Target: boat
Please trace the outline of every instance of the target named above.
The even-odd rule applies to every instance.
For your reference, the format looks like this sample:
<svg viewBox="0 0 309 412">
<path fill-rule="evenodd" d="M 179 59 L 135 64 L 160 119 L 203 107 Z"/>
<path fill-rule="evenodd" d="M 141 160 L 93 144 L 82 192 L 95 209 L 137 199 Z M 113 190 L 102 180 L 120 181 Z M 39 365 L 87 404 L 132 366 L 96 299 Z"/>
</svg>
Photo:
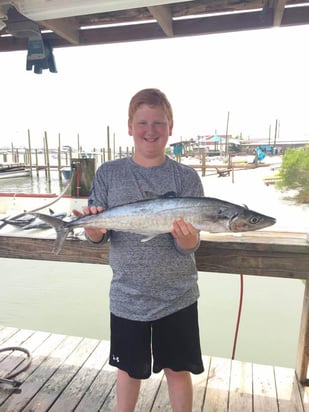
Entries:
<svg viewBox="0 0 309 412">
<path fill-rule="evenodd" d="M 16 164 L 0 164 L 0 179 L 6 179 L 10 178 L 23 177 L 30 176 L 31 173 L 29 168 L 28 170 L 23 163 L 18 163 Z"/>
<path fill-rule="evenodd" d="M 40 194 L 30 193 L 14 193 L 6 192 L 4 193 L 0 193 L 0 214 L 11 215 L 21 212 L 29 211 L 40 208 L 43 212 L 47 211 L 51 205 L 55 212 L 67 211 L 68 214 L 74 209 L 80 209 L 87 204 L 87 196 L 76 197 L 71 195 L 64 195 L 60 196 L 56 194 L 48 193 Z"/>
<path fill-rule="evenodd" d="M 73 209 L 82 210 L 82 207 L 87 205 L 87 197 L 83 196 L 78 198 L 70 195 L 59 195 L 47 193 L 43 194 L 11 193 L 0 193 L 0 236 L 34 237 L 48 239 L 55 239 L 55 232 L 53 228 L 43 228 L 37 225 L 30 230 L 24 230 L 22 225 L 8 224 L 5 222 L 8 220 L 12 220 L 21 219 L 24 214 L 28 212 L 30 216 L 31 211 L 40 211 L 40 213 L 49 214 L 62 214 L 68 218 L 72 216 Z M 80 231 L 76 231 L 71 235 L 74 237 L 83 237 L 83 230 Z"/>
<path fill-rule="evenodd" d="M 280 171 L 273 173 L 272 175 L 264 176 L 263 179 L 264 184 L 267 186 L 274 184 L 275 184 L 281 180 L 281 178 Z"/>
</svg>

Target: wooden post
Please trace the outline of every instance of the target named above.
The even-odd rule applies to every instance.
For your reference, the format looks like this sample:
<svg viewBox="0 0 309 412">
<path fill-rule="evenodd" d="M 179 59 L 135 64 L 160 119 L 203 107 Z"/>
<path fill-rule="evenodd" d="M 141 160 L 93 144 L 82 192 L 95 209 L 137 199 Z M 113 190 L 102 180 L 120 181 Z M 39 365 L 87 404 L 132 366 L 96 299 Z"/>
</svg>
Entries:
<svg viewBox="0 0 309 412">
<path fill-rule="evenodd" d="M 297 357 L 296 366 L 296 373 L 299 380 L 302 384 L 309 385 L 309 379 L 307 378 L 309 357 L 309 282 L 307 279 L 305 288 L 301 321 L 300 332 L 299 336 Z"/>
<path fill-rule="evenodd" d="M 29 160 L 30 172 L 32 178 L 32 150 L 31 145 L 30 130 L 28 129 L 28 140 L 29 156 Z"/>
<path fill-rule="evenodd" d="M 71 165 L 73 155 L 72 157 L 72 147 L 70 147 L 69 150 L 69 162 L 65 164 L 67 165 Z M 66 160 L 67 162 L 67 157 Z"/>
<path fill-rule="evenodd" d="M 204 177 L 206 173 L 206 155 L 204 151 L 202 154 L 202 163 L 201 167 L 202 171 L 202 176 Z"/>
<path fill-rule="evenodd" d="M 15 161 L 15 163 L 20 163 L 19 154 L 18 148 L 16 148 Z"/>
<path fill-rule="evenodd" d="M 50 184 L 51 181 L 50 170 L 49 153 L 48 141 L 47 137 L 47 133 L 45 130 L 44 135 L 44 145 L 45 149 L 46 163 L 46 173 L 47 179 Z"/>
<path fill-rule="evenodd" d="M 226 131 L 226 135 L 225 150 L 225 156 L 227 156 L 229 152 L 229 148 L 228 135 L 229 119 L 230 113 L 229 111 L 227 116 Z"/>
<path fill-rule="evenodd" d="M 232 157 L 230 153 L 228 153 L 228 169 L 231 170 L 232 182 L 233 184 L 234 182 L 234 171 Z"/>
<path fill-rule="evenodd" d="M 38 151 L 39 150 L 35 149 L 35 153 L 36 165 L 37 177 L 39 176 L 38 157 Z"/>
<path fill-rule="evenodd" d="M 60 184 L 62 183 L 62 179 L 61 164 L 61 137 L 59 132 L 58 134 L 58 173 Z"/>
<path fill-rule="evenodd" d="M 14 148 L 13 143 L 11 143 L 11 163 L 15 163 Z"/>
<path fill-rule="evenodd" d="M 81 150 L 80 144 L 79 133 L 77 133 L 77 157 L 80 158 L 80 154 Z"/>
<path fill-rule="evenodd" d="M 232 180 L 233 185 L 234 183 L 234 169 L 233 162 L 231 162 L 231 168 Z"/>
<path fill-rule="evenodd" d="M 68 162 L 68 153 L 69 152 L 65 151 L 65 164 L 67 167 L 69 163 Z"/>
<path fill-rule="evenodd" d="M 107 126 L 107 154 L 108 160 L 111 160 L 111 154 L 110 139 L 110 135 L 109 126 Z"/>
</svg>

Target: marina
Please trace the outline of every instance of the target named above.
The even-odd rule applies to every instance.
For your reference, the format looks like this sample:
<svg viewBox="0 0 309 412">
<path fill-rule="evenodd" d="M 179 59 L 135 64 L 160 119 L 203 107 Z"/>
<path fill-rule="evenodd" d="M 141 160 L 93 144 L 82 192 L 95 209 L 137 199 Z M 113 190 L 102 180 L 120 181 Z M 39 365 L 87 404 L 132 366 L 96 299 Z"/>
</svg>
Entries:
<svg viewBox="0 0 309 412">
<path fill-rule="evenodd" d="M 45 336 L 44 342 L 33 349 L 27 339 L 17 344 L 30 349 L 33 356 L 33 366 L 20 375 L 26 377 L 20 388 L 22 393 L 6 392 L 0 410 L 4 412 L 12 410 L 60 411 L 65 410 L 106 411 L 115 409 L 115 371 L 110 368 L 107 361 L 109 342 L 104 338 L 95 338 L 85 334 L 56 333 L 40 328 L 29 329 L 8 324 L 2 327 L 2 332 L 15 331 L 12 337 L 29 333 L 29 340 Z M 299 333 L 295 366 L 287 367 L 258 363 L 248 360 L 237 360 L 230 357 L 220 357 L 204 351 L 205 373 L 194 377 L 195 410 L 242 411 L 272 410 L 279 411 L 304 411 L 308 410 L 306 381 L 308 361 L 306 353 L 307 341 L 307 306 L 308 286 L 303 291 L 304 301 L 299 329 L 293 333 Z M 276 206 L 277 230 L 228 235 L 203 233 L 201 246 L 196 255 L 197 264 L 199 272 L 224 273 L 229 277 L 245 272 L 246 276 L 307 280 L 309 263 L 308 246 L 301 213 L 296 214 L 300 221 L 294 220 L 292 230 L 286 218 L 286 212 Z M 15 259 L 21 262 L 31 260 L 49 262 L 104 265 L 108 265 L 108 247 L 98 248 L 89 247 L 82 234 L 67 240 L 59 256 L 52 253 L 55 234 L 53 229 L 22 231 L 18 228 L 8 225 L 0 231 L 0 258 Z M 254 202 L 255 208 L 265 212 L 265 199 L 274 204 L 275 187 L 266 188 L 262 177 L 272 168 L 271 164 L 266 167 L 234 170 L 233 176 L 202 176 L 205 191 L 211 196 L 219 196 L 222 192 L 227 200 L 242 199 L 250 205 Z M 0 212 L 27 210 L 43 205 L 46 213 L 50 204 L 55 212 L 66 210 L 68 214 L 74 208 L 80 209 L 87 201 L 87 197 L 65 194 L 59 199 L 55 193 L 6 193 L 0 193 L 1 204 L 3 208 Z M 161 374 L 152 376 L 150 380 L 144 382 L 137 411 L 169 410 L 166 382 Z M 51 350 L 37 361 L 35 354 L 45 342 L 56 339 L 65 354 L 63 360 Z M 103 345 L 106 354 L 93 370 L 86 365 L 93 364 Z M 21 355 L 13 352 L 8 358 L 2 353 L 0 365 L 6 362 L 11 366 L 10 358 Z M 2 348 L 12 343 L 10 338 L 1 343 Z M 40 375 L 40 384 L 30 388 Z M 227 190 L 227 183 L 233 181 L 232 190 Z M 251 183 L 247 190 L 243 190 L 247 181 Z M 46 375 L 45 361 L 50 366 Z M 69 341 L 69 349 L 64 347 Z M 286 210 L 292 210 L 288 204 Z M 255 340 L 253 345 L 260 345 Z M 304 216 L 308 213 L 305 207 Z"/>
<path fill-rule="evenodd" d="M 0 295 L 0 412 L 116 411 L 116 370 L 109 366 L 109 322 L 101 313 L 109 315 L 108 288 L 111 278 L 108 243 L 96 248 L 87 242 L 82 228 L 71 232 L 58 256 L 54 252 L 55 230 L 37 227 L 28 230 L 12 223 L 24 213 L 36 210 L 69 218 L 73 209 L 81 209 L 86 203 L 91 182 L 98 164 L 133 153 L 133 149 L 117 147 L 119 142 L 128 145 L 126 109 L 129 95 L 152 79 L 153 86 L 165 89 L 175 105 L 173 135 L 178 141 L 175 153 L 168 147 L 168 154 L 196 169 L 201 177 L 206 196 L 233 202 L 271 217 L 276 223 L 270 228 L 256 232 L 221 234 L 201 232 L 201 243 L 196 255 L 200 291 L 199 310 L 205 372 L 193 377 L 194 393 L 193 412 L 309 412 L 309 197 L 295 197 L 300 186 L 290 185 L 286 192 L 277 191 L 281 177 L 268 169 L 277 168 L 287 148 L 308 146 L 308 129 L 305 102 L 308 94 L 306 46 L 309 4 L 294 0 L 258 4 L 252 0 L 238 2 L 149 0 L 134 6 L 130 1 L 48 2 L 40 8 L 35 0 L 3 0 L 0 6 L 0 49 L 3 53 L 2 70 L 4 91 L 2 139 L 6 146 L 0 152 L 0 240 L 1 282 Z M 171 411 L 166 380 L 162 372 L 143 382 L 135 412 Z M 79 133 L 86 135 L 87 148 L 81 149 Z M 77 129 L 77 149 L 73 154 L 72 147 Z M 50 71 L 41 79 L 32 79 L 46 70 Z M 307 168 L 298 160 L 301 176 Z M 21 67 L 36 74 L 21 73 Z M 298 183 L 294 167 L 293 183 Z M 300 188 L 309 185 L 306 178 Z M 288 181 L 282 172 L 282 183 Z M 227 111 L 226 123 L 221 122 Z M 107 126 L 106 137 L 101 131 Z"/>
</svg>

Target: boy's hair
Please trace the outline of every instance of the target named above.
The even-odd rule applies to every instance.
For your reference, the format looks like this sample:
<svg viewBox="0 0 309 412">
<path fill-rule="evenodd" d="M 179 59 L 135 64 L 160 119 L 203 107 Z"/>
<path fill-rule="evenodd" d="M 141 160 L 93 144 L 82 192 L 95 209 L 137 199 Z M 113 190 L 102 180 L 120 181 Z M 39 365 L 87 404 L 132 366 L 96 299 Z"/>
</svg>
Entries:
<svg viewBox="0 0 309 412">
<path fill-rule="evenodd" d="M 171 105 L 165 94 L 158 89 L 154 88 L 150 88 L 141 90 L 134 95 L 131 99 L 129 105 L 128 116 L 130 121 L 132 120 L 133 116 L 140 105 L 145 104 L 149 106 L 160 106 L 164 111 L 169 121 L 173 121 L 173 113 Z"/>
</svg>

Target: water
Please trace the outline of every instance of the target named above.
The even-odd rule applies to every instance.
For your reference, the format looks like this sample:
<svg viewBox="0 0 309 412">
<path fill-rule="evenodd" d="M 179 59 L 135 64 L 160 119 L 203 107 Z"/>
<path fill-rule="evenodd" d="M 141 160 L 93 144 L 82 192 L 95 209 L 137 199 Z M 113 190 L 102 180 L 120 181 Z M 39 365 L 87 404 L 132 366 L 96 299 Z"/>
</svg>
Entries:
<svg viewBox="0 0 309 412">
<path fill-rule="evenodd" d="M 109 339 L 109 321 L 108 298 L 111 271 L 109 266 L 28 260 L 8 259 L 0 259 L 1 271 L 0 306 L 0 324 L 4 325 L 94 338 Z M 295 367 L 298 338 L 304 288 L 304 283 L 299 280 L 280 279 L 245 276 L 244 301 L 236 354 L 236 359 L 265 364 L 275 364 L 280 366 Z M 199 306 L 200 329 L 203 354 L 231 358 L 239 299 L 239 275 L 199 273 L 199 283 L 201 294 Z"/>
<path fill-rule="evenodd" d="M 39 171 L 38 177 L 35 171 L 32 177 L 19 177 L 8 179 L 0 179 L 0 193 L 38 193 L 42 194 L 47 193 L 60 194 L 66 186 L 67 181 L 63 179 L 60 182 L 58 171 L 51 171 L 51 178 L 49 182 L 45 175 L 45 171 Z"/>
<path fill-rule="evenodd" d="M 24 328 L 105 339 L 109 339 L 109 321 L 108 296 L 111 271 L 109 266 L 13 259 L 1 259 L 0 324 Z M 290 367 L 295 367 L 301 313 L 304 289 L 304 284 L 301 280 L 245 276 L 243 309 L 237 346 L 236 356 L 239 360 Z M 220 198 L 241 204 L 246 203 L 250 208 L 277 218 L 277 224 L 269 230 L 304 231 L 308 220 L 309 205 L 297 205 L 291 200 L 284 199 L 287 194 L 279 192 L 272 186 L 265 186 L 261 177 L 271 173 L 267 167 L 252 170 L 235 172 L 235 182 L 231 184 L 231 177 L 221 178 L 214 176 L 202 178 L 206 195 Z M 238 275 L 214 273 L 199 273 L 199 282 L 201 296 L 199 302 L 200 328 L 203 354 L 231 358 L 238 309 L 240 280 Z M 39 179 L 24 178 L 8 181 L 0 181 L 0 192 L 11 191 L 42 193 L 50 192 L 59 194 L 62 190 L 59 184 L 57 171 L 52 174 L 51 188 L 46 182 L 45 176 L 41 171 Z"/>
</svg>

